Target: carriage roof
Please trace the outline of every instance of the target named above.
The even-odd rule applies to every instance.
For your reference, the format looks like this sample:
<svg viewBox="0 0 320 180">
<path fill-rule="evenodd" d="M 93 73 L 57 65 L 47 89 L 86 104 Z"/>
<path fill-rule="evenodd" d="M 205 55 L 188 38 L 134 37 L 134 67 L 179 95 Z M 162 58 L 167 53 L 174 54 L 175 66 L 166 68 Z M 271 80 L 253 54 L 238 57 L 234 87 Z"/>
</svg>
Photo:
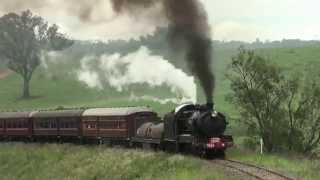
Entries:
<svg viewBox="0 0 320 180">
<path fill-rule="evenodd" d="M 42 111 L 36 112 L 31 115 L 32 118 L 46 118 L 63 117 L 80 117 L 82 114 L 84 110 L 63 110 L 59 111 Z"/>
<path fill-rule="evenodd" d="M 87 116 L 126 116 L 138 113 L 155 113 L 150 108 L 144 107 L 124 107 L 120 108 L 97 108 L 85 110 L 82 115 L 82 116 L 86 117 Z"/>
<path fill-rule="evenodd" d="M 10 119 L 25 118 L 29 118 L 29 117 L 32 112 L 0 112 L 0 119 Z"/>
</svg>

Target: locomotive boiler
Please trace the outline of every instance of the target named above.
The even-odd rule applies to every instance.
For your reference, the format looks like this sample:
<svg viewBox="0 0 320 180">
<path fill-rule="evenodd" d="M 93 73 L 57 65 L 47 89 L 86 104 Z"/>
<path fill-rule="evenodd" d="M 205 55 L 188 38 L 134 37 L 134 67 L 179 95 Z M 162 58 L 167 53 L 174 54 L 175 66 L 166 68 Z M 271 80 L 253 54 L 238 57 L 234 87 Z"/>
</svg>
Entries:
<svg viewBox="0 0 320 180">
<path fill-rule="evenodd" d="M 197 134 L 201 136 L 211 137 L 218 136 L 224 133 L 226 129 L 227 125 L 227 122 L 225 117 L 222 113 L 214 111 L 213 108 L 213 104 L 206 104 L 208 105 L 204 105 L 193 108 L 195 109 L 192 115 L 189 120 L 189 123 L 192 123 L 193 131 Z"/>
</svg>

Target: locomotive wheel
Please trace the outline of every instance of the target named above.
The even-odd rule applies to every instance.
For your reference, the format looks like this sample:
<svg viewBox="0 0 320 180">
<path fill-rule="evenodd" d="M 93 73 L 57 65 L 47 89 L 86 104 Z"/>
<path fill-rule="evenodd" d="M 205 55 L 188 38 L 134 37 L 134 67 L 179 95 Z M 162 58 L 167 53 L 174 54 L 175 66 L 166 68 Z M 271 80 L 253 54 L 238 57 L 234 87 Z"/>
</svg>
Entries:
<svg viewBox="0 0 320 180">
<path fill-rule="evenodd" d="M 165 142 L 164 148 L 166 152 L 171 153 L 177 153 L 178 151 L 178 147 L 176 143 L 170 142 Z"/>
<path fill-rule="evenodd" d="M 183 153 L 184 154 L 194 154 L 195 150 L 194 152 L 194 149 L 190 143 L 181 143 L 183 144 L 179 144 L 179 152 Z"/>
<path fill-rule="evenodd" d="M 192 146 L 192 150 L 191 150 L 193 155 L 194 155 L 201 158 L 205 158 L 206 152 L 203 148 L 196 146 Z"/>
<path fill-rule="evenodd" d="M 205 158 L 208 159 L 225 159 L 225 151 L 223 150 L 218 150 L 214 151 L 206 151 L 205 154 Z"/>
</svg>

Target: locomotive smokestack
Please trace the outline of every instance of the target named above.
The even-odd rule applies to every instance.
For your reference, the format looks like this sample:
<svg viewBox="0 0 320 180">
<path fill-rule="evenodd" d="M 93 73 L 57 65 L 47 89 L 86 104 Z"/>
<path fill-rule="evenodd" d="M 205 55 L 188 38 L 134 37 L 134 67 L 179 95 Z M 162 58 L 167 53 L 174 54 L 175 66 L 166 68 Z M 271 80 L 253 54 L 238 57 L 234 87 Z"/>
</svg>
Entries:
<svg viewBox="0 0 320 180">
<path fill-rule="evenodd" d="M 214 109 L 214 103 L 212 102 L 208 102 L 206 105 L 209 110 L 213 111 Z"/>
<path fill-rule="evenodd" d="M 212 104 L 214 85 L 214 77 L 211 66 L 211 61 L 212 43 L 210 35 L 210 27 L 208 21 L 207 14 L 203 6 L 199 0 L 111 0 L 115 12 L 122 13 L 138 13 L 147 8 L 153 7 L 160 4 L 162 8 L 162 16 L 167 18 L 169 28 L 169 41 L 172 45 L 173 48 L 178 48 L 184 52 L 185 52 L 185 58 L 189 68 L 192 72 L 199 80 L 208 102 Z"/>
</svg>

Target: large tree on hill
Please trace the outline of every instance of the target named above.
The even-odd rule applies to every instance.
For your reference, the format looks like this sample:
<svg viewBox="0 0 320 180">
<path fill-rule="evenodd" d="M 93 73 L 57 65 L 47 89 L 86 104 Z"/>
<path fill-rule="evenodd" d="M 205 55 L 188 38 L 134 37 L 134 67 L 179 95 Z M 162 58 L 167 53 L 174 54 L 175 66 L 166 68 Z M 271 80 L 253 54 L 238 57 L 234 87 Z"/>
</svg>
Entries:
<svg viewBox="0 0 320 180">
<path fill-rule="evenodd" d="M 58 31 L 58 25 L 50 25 L 42 18 L 33 14 L 28 10 L 21 13 L 20 15 L 15 13 L 8 13 L 0 18 L 0 59 L 4 60 L 8 68 L 22 76 L 23 80 L 23 91 L 22 98 L 30 98 L 29 84 L 35 70 L 40 64 L 42 54 L 48 51 L 57 51 L 62 50 L 72 45 L 73 41 L 67 39 L 65 35 L 59 32 Z"/>
</svg>

